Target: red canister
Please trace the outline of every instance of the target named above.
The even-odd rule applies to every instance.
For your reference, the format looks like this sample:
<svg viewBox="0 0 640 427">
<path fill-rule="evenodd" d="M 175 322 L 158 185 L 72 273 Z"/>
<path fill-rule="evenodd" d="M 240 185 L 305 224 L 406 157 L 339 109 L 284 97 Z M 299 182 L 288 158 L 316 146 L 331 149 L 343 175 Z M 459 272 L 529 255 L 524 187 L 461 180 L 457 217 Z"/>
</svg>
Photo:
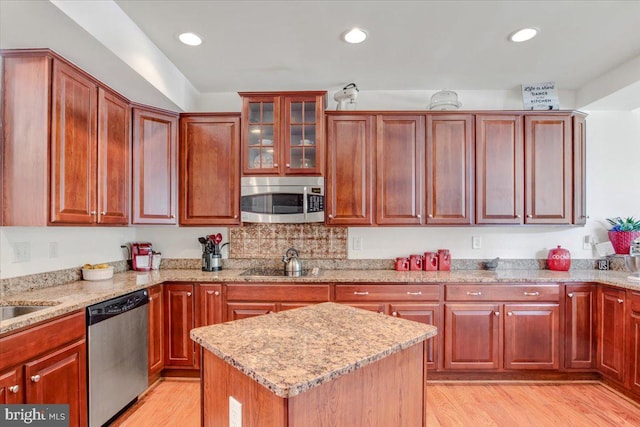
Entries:
<svg viewBox="0 0 640 427">
<path fill-rule="evenodd" d="M 569 250 L 562 248 L 558 244 L 557 248 L 551 249 L 548 254 L 547 263 L 549 269 L 557 271 L 569 271 L 571 264 L 571 255 Z"/>
<path fill-rule="evenodd" d="M 438 270 L 438 253 L 436 252 L 426 252 L 424 253 L 423 262 L 423 269 L 426 271 L 434 271 Z"/>
<path fill-rule="evenodd" d="M 450 271 L 451 269 L 451 260 L 450 253 L 448 249 L 439 249 L 438 252 L 438 270 L 443 271 Z"/>
</svg>

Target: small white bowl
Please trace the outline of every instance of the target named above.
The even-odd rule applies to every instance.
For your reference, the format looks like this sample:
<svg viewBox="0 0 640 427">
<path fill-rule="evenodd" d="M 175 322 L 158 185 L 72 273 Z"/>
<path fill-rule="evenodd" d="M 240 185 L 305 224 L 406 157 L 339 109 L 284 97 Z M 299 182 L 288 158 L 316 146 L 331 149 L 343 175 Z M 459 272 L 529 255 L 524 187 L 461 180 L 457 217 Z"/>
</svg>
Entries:
<svg viewBox="0 0 640 427">
<path fill-rule="evenodd" d="M 110 266 L 109 268 L 101 269 L 82 269 L 83 280 L 94 281 L 106 280 L 112 278 L 114 273 L 114 267 Z"/>
</svg>

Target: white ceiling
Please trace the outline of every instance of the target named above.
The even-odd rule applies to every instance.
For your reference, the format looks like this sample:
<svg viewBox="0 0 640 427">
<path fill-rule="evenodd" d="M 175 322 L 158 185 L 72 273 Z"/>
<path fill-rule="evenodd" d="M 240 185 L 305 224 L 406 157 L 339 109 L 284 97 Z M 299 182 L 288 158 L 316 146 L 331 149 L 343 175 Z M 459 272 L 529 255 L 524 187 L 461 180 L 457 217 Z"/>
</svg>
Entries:
<svg viewBox="0 0 640 427">
<path fill-rule="evenodd" d="M 640 1 L 309 1 L 215 1 L 125 0 L 85 1 L 84 8 L 63 0 L 16 1 L 0 0 L 0 48 L 50 47 L 132 99 L 175 109 L 190 104 L 183 99 L 219 92 L 330 89 L 355 81 L 361 90 L 418 90 L 447 88 L 457 90 L 515 90 L 523 83 L 555 81 L 560 90 L 574 90 L 582 105 L 598 105 L 604 109 L 632 109 L 640 107 Z M 362 45 L 348 45 L 339 39 L 341 33 L 354 25 L 366 29 L 370 36 Z M 511 32 L 527 25 L 541 29 L 539 36 L 527 43 L 513 44 L 506 39 Z M 147 54 L 156 75 L 174 67 L 174 73 L 164 86 L 134 64 Z M 203 36 L 204 42 L 200 47 L 186 47 L 176 40 L 182 31 L 193 31 Z M 141 49 L 141 36 L 146 37 L 160 50 Z M 137 26 L 144 34 L 129 32 Z M 117 14 L 105 13 L 118 6 Z M 180 87 L 172 87 L 181 79 Z"/>
</svg>

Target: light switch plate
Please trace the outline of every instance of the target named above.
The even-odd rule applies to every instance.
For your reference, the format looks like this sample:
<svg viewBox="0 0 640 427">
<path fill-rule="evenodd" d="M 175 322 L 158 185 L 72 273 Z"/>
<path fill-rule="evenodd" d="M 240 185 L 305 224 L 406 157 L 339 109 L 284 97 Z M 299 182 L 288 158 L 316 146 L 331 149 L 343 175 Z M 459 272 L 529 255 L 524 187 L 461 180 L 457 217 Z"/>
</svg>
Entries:
<svg viewBox="0 0 640 427">
<path fill-rule="evenodd" d="M 482 245 L 482 238 L 479 236 L 473 236 L 472 239 L 472 249 L 481 249 Z"/>
</svg>

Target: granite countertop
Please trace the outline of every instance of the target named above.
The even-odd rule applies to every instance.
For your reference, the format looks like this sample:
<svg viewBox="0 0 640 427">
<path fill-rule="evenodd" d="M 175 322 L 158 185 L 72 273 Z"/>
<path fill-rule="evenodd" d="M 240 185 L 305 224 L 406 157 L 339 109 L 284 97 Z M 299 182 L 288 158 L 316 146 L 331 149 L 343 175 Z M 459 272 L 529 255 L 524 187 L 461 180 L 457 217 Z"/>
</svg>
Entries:
<svg viewBox="0 0 640 427">
<path fill-rule="evenodd" d="M 338 283 L 342 282 L 357 283 L 490 283 L 549 282 L 592 282 L 611 285 L 627 289 L 640 290 L 640 283 L 628 280 L 629 272 L 589 270 L 571 270 L 567 272 L 544 270 L 499 270 L 495 271 L 473 270 L 456 270 L 448 272 L 435 272 L 380 270 L 321 270 L 319 276 L 285 277 L 241 276 L 242 269 L 228 269 L 217 272 L 205 272 L 198 270 L 163 270 L 147 272 L 130 271 L 117 274 L 111 279 L 103 281 L 78 281 L 52 287 L 3 294 L 0 305 L 40 305 L 48 307 L 33 313 L 10 319 L 0 319 L 0 335 L 5 333 L 84 308 L 90 305 L 137 290 L 168 281 L 223 283 Z"/>
<path fill-rule="evenodd" d="M 191 338 L 196 342 L 268 389 L 278 396 L 285 398 L 292 397 L 437 335 L 437 327 L 355 308 L 348 306 L 329 302 L 278 313 L 198 328 L 191 330 Z"/>
</svg>

